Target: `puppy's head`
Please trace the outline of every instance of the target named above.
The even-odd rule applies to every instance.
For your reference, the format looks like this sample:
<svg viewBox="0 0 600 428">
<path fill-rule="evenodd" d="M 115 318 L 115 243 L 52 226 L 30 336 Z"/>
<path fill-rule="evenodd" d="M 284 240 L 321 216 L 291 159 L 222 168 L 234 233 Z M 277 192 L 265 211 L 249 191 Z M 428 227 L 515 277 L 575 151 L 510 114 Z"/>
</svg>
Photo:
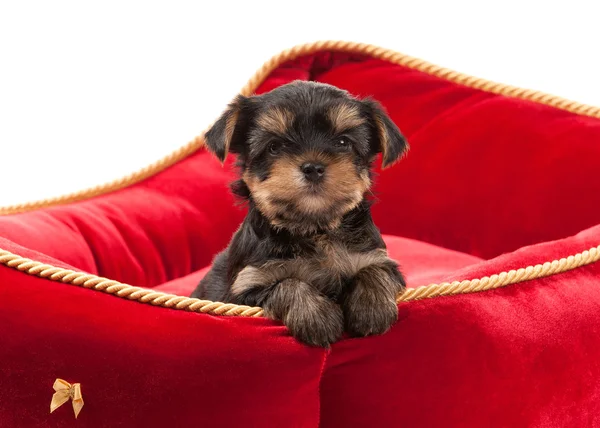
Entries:
<svg viewBox="0 0 600 428">
<path fill-rule="evenodd" d="M 408 146 L 400 131 L 375 101 L 354 99 L 346 92 L 332 86 L 318 83 L 296 81 L 259 96 L 246 97 L 238 96 L 205 135 L 207 147 L 223 162 L 229 152 L 239 154 L 238 162 L 242 169 L 241 183 L 258 209 L 274 226 L 285 228 L 292 232 L 305 233 L 332 229 L 340 225 L 341 217 L 358 205 L 371 185 L 370 168 L 376 154 L 382 153 L 383 168 L 391 165 L 404 154 Z"/>
</svg>

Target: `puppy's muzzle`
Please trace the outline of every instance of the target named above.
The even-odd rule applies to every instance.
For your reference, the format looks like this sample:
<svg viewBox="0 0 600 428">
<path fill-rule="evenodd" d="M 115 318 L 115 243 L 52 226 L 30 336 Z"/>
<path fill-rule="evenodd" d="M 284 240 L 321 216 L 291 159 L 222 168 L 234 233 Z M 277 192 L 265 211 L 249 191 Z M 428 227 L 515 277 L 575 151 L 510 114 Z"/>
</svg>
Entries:
<svg viewBox="0 0 600 428">
<path fill-rule="evenodd" d="M 300 168 L 306 180 L 312 183 L 319 183 L 323 178 L 325 174 L 325 165 L 319 162 L 306 162 L 301 165 Z"/>
</svg>

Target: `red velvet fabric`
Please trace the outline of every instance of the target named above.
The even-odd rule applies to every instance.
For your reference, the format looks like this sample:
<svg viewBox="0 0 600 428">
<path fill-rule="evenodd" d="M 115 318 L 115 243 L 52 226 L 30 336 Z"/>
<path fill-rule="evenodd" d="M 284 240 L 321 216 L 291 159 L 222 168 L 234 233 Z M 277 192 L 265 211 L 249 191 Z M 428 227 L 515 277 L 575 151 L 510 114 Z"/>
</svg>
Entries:
<svg viewBox="0 0 600 428">
<path fill-rule="evenodd" d="M 600 320 L 600 268 L 597 263 L 561 274 L 486 292 L 400 304 L 401 319 L 387 335 L 363 339 L 343 339 L 329 351 L 307 348 L 294 341 L 280 324 L 264 319 L 218 317 L 160 308 L 29 275 L 0 265 L 0 427 L 74 426 L 70 402 L 49 415 L 52 384 L 56 378 L 81 383 L 85 405 L 76 423 L 81 427 L 218 425 L 323 427 L 398 426 L 492 426 L 529 427 L 600 426 Z M 377 178 L 374 214 L 393 256 L 400 261 L 411 286 L 474 278 L 557 259 L 600 245 L 600 180 L 595 179 L 600 166 L 600 120 L 476 90 L 400 66 L 355 55 L 321 52 L 280 66 L 261 86 L 259 93 L 295 79 L 316 79 L 380 100 L 411 142 L 409 157 Z M 233 175 L 230 160 L 224 168 L 203 150 L 139 184 L 86 201 L 0 218 L 0 247 L 29 258 L 167 292 L 188 293 L 205 272 L 214 254 L 226 245 L 244 215 L 226 188 Z"/>
</svg>

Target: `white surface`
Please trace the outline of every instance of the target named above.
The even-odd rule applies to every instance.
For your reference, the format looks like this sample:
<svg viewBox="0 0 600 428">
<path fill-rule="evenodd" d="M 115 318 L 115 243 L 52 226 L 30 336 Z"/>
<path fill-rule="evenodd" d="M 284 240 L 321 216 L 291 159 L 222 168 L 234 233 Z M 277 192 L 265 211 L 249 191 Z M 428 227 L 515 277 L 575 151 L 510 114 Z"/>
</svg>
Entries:
<svg viewBox="0 0 600 428">
<path fill-rule="evenodd" d="M 274 54 L 295 44 L 322 39 L 343 39 L 371 43 L 390 48 L 460 71 L 504 83 L 545 91 L 590 104 L 600 105 L 600 66 L 598 52 L 600 4 L 591 0 L 583 2 L 515 1 L 492 2 L 411 0 L 399 2 L 381 1 L 334 1 L 270 2 L 262 1 L 218 2 L 137 2 L 117 1 L 92 2 L 56 1 L 7 1 L 0 3 L 0 169 L 3 182 L 0 192 L 0 206 L 58 195 L 112 180 L 151 163 L 192 139 L 212 121 L 257 68 Z"/>
</svg>

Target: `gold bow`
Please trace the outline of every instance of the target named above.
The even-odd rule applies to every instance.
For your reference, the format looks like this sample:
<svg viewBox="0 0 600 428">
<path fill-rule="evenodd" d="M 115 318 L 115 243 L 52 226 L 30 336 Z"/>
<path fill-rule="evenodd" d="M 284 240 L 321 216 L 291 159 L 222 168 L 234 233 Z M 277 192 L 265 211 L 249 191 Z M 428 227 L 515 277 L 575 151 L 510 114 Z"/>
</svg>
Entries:
<svg viewBox="0 0 600 428">
<path fill-rule="evenodd" d="M 52 388 L 56 391 L 53 395 L 50 407 L 50 414 L 65 403 L 70 399 L 72 400 L 73 409 L 75 414 L 76 419 L 84 404 L 82 397 L 80 384 L 78 383 L 71 384 L 61 379 L 56 379 Z"/>
</svg>

